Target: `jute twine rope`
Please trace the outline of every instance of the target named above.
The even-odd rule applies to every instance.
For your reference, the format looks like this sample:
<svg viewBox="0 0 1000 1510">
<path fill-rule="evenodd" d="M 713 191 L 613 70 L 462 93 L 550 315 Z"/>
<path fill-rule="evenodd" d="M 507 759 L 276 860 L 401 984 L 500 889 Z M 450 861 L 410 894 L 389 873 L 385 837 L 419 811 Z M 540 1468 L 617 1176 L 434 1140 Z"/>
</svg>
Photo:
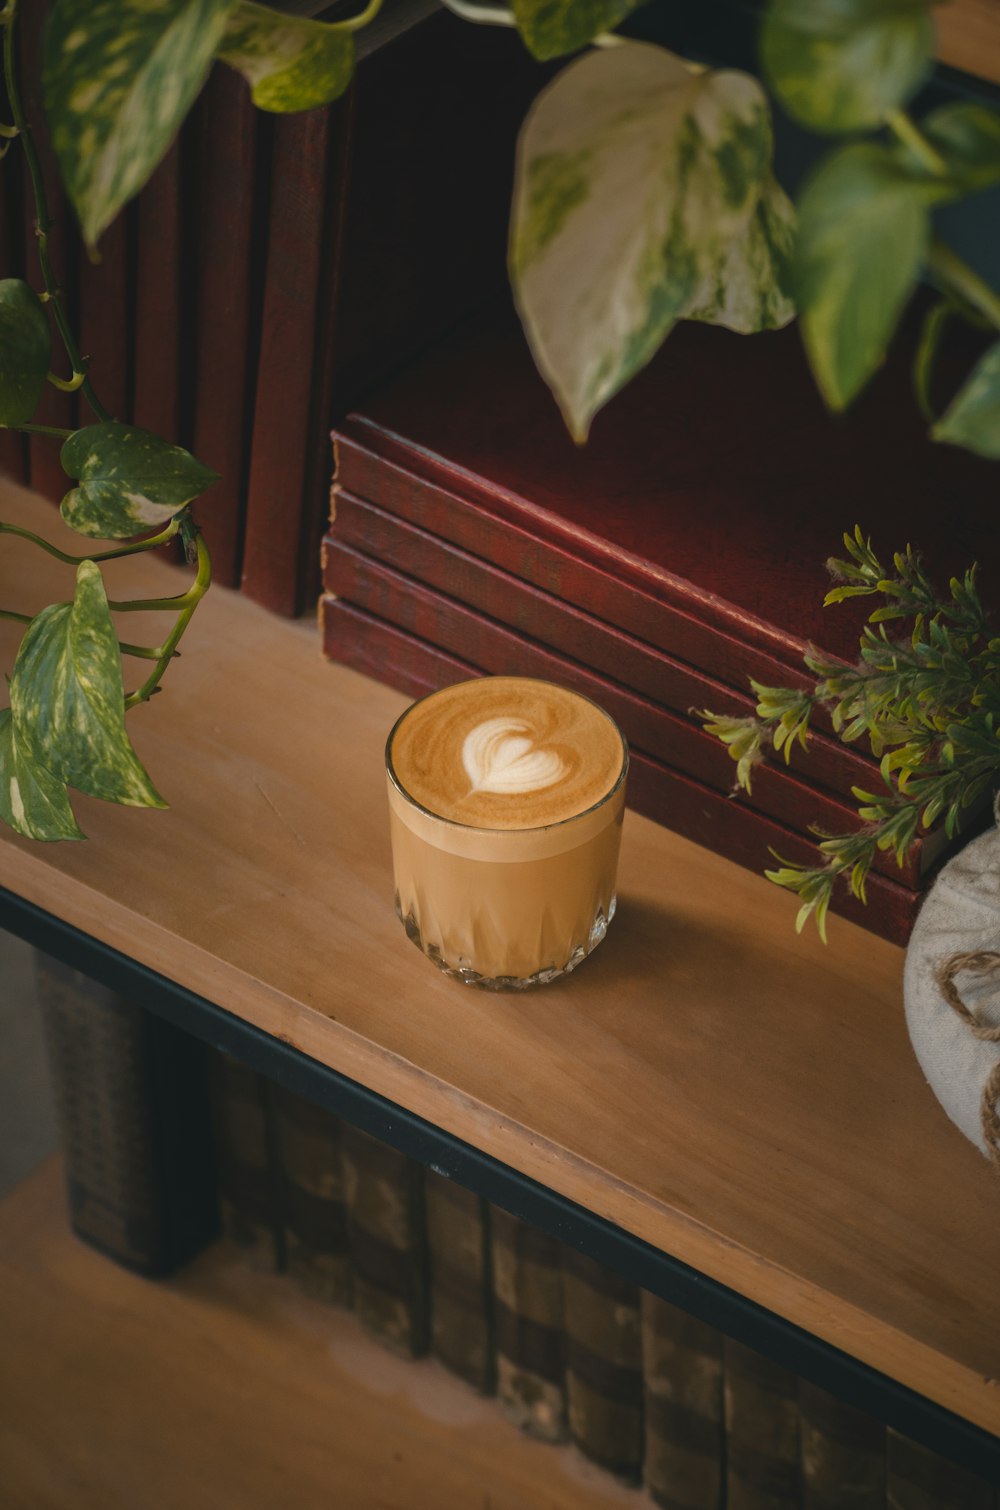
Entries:
<svg viewBox="0 0 1000 1510">
<path fill-rule="evenodd" d="M 968 1025 L 977 1039 L 988 1042 L 1000 1043 L 1000 1027 L 990 1027 L 980 1023 L 961 997 L 956 981 L 958 974 L 965 971 L 985 976 L 997 976 L 1000 980 L 1000 951 L 981 950 L 954 954 L 940 964 L 937 973 L 937 984 L 945 1000 Z M 980 1109 L 981 1128 L 995 1169 L 1000 1174 L 1000 1059 L 987 1079 L 983 1090 Z"/>
</svg>

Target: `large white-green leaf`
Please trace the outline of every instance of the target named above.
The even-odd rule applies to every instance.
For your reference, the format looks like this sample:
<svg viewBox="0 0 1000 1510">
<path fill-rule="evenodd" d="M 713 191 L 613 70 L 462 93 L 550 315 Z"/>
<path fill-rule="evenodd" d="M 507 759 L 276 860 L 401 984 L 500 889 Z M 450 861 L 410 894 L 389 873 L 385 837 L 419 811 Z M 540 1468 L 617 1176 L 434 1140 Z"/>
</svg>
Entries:
<svg viewBox="0 0 1000 1510">
<path fill-rule="evenodd" d="M 889 111 L 901 105 L 916 91 L 931 67 L 934 37 L 928 0 L 770 0 L 761 32 L 761 57 L 768 80 L 790 113 L 813 130 L 836 133 L 859 130 L 880 125 Z"/>
<path fill-rule="evenodd" d="M 591 53 L 569 65 L 537 99 L 522 129 L 518 149 L 511 237 L 511 277 L 519 310 L 538 366 L 554 392 L 574 438 L 584 440 L 593 415 L 651 358 L 676 320 L 712 301 L 726 260 L 754 214 L 770 162 L 772 139 L 767 101 L 757 81 L 736 72 L 692 73 L 671 53 L 649 44 L 630 43 Z"/>
<path fill-rule="evenodd" d="M 513 11 L 519 32 L 530 52 L 538 59 L 545 60 L 579 50 L 590 44 L 598 35 L 612 30 L 644 0 L 513 0 Z"/>
<path fill-rule="evenodd" d="M 0 280 L 0 425 L 17 426 L 30 422 L 44 391 L 51 354 L 51 333 L 44 307 L 34 290 L 22 280 L 10 278 Z"/>
<path fill-rule="evenodd" d="M 977 364 L 967 381 L 931 432 L 934 439 L 958 445 L 990 459 L 1000 459 L 1000 341 L 989 349 Z"/>
<path fill-rule="evenodd" d="M 89 244 L 93 244 L 124 204 L 142 188 L 170 145 L 204 81 L 234 0 L 56 0 L 47 31 L 43 73 L 46 115 L 62 175 Z"/>
<path fill-rule="evenodd" d="M 881 363 L 900 315 L 915 286 L 927 244 L 929 229 L 928 205 L 941 196 L 941 184 L 910 172 L 896 152 L 874 143 L 859 143 L 842 149 L 827 158 L 809 182 L 799 205 L 799 227 L 795 254 L 794 283 L 802 333 L 810 363 L 827 404 L 836 410 L 846 406 Z"/>
<path fill-rule="evenodd" d="M 794 318 L 796 311 L 791 289 L 792 257 L 796 226 L 796 214 L 793 206 L 775 179 L 769 175 L 765 182 L 755 211 L 742 235 L 734 239 L 717 273 L 716 287 L 704 303 L 685 312 L 685 318 L 720 325 L 743 334 L 781 328 Z"/>
<path fill-rule="evenodd" d="M 229 18 L 219 51 L 221 60 L 241 73 L 251 85 L 253 103 L 261 109 L 276 113 L 289 113 L 324 105 L 341 96 L 350 82 L 354 66 L 354 45 L 352 33 L 341 26 L 285 15 L 247 0 L 238 0 Z"/>
<path fill-rule="evenodd" d="M 0 711 L 0 818 L 17 832 L 31 839 L 45 841 L 73 840 L 85 838 L 74 818 L 65 783 L 23 754 L 15 735 L 11 710 L 6 707 Z"/>
<path fill-rule="evenodd" d="M 79 480 L 80 486 L 67 492 L 60 509 L 66 524 L 90 538 L 128 538 L 162 524 L 218 480 L 218 474 L 203 466 L 186 449 L 172 445 L 150 432 L 115 422 L 92 425 L 74 433 L 63 445 L 60 462 L 69 477 Z"/>
<path fill-rule="evenodd" d="M 90 795 L 130 806 L 165 807 L 133 749 L 125 729 L 124 695 L 119 648 L 100 571 L 93 561 L 83 561 L 78 568 L 74 602 L 49 606 L 36 616 L 28 627 L 16 659 L 10 684 L 15 739 L 23 752 L 61 781 Z"/>
</svg>

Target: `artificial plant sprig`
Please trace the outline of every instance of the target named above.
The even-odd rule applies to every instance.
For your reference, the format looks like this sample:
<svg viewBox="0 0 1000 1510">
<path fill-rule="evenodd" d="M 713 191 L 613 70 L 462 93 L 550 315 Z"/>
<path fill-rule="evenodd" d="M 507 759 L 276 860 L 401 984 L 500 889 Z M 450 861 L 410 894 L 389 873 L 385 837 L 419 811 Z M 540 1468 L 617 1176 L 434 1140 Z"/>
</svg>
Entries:
<svg viewBox="0 0 1000 1510">
<path fill-rule="evenodd" d="M 865 739 L 880 760 L 881 787 L 875 791 L 853 788 L 860 825 L 855 833 L 819 836 L 823 864 L 808 867 L 779 859 L 779 868 L 765 872 L 769 879 L 799 895 L 798 930 L 813 915 L 824 938 L 826 915 L 837 879 L 846 876 L 854 894 L 864 901 L 866 877 L 879 851 L 893 853 L 901 866 L 919 834 L 941 819 L 949 836 L 955 834 L 962 814 L 1000 776 L 1000 638 L 995 636 L 976 589 L 976 567 L 950 582 L 947 596 L 936 592 L 916 552 L 908 546 L 886 567 L 859 528 L 844 537 L 846 557 L 828 562 L 839 583 L 825 596 L 828 606 L 862 595 L 880 598 L 861 634 L 858 662 L 852 666 L 809 652 L 804 661 L 814 681 L 811 689 L 773 688 L 752 681 L 756 718 L 736 718 L 703 711 L 704 727 L 722 740 L 737 764 L 737 785 L 750 792 L 753 767 L 772 751 L 789 760 L 795 744 L 807 751 L 811 717 L 819 706 L 828 710 L 835 731 L 845 743 Z M 887 626 L 899 627 L 908 622 L 910 633 L 893 637 Z"/>
</svg>

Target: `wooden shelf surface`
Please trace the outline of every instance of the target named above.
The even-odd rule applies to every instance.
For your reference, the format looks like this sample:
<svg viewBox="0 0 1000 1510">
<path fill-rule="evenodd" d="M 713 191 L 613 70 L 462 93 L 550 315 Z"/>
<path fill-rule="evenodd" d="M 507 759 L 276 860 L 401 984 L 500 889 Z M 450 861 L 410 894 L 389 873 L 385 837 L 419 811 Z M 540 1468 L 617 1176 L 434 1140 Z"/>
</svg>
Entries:
<svg viewBox="0 0 1000 1510">
<path fill-rule="evenodd" d="M 935 5 L 934 20 L 937 37 L 937 56 L 941 62 L 996 84 L 1000 82 L 1000 0 L 950 0 L 950 3 Z"/>
<path fill-rule="evenodd" d="M 520 997 L 481 995 L 445 979 L 407 941 L 394 916 L 381 750 L 404 699 L 366 679 L 323 662 L 312 625 L 277 620 L 237 595 L 214 589 L 197 614 L 161 696 L 129 717 L 134 741 L 173 810 L 142 812 L 74 798 L 88 844 L 36 845 L 6 833 L 0 843 L 0 884 L 384 1095 L 992 1431 L 1000 1432 L 1000 1193 L 988 1165 L 949 1123 L 926 1086 L 907 1041 L 901 1001 L 902 952 L 835 918 L 829 947 L 793 932 L 794 901 L 759 878 L 629 813 L 620 872 L 620 912 L 604 946 L 568 981 Z M 69 593 L 67 570 L 24 542 L 3 541 L 0 604 L 28 611 Z M 107 569 L 114 597 L 179 590 L 177 569 L 143 558 Z M 80 549 L 49 507 L 8 485 L 0 496 L 0 514 Z M 125 638 L 141 642 L 148 632 L 130 614 Z M 3 624 L 7 666 L 17 627 Z"/>
<path fill-rule="evenodd" d="M 255 1273 L 225 1245 L 212 1247 L 171 1284 L 152 1283 L 119 1270 L 70 1234 L 65 1219 L 61 1165 L 53 1159 L 0 1206 L 0 1333 L 5 1351 L 0 1386 L 0 1504 L 11 1510 L 286 1510 L 330 1510 L 331 1505 L 366 1510 L 618 1510 L 651 1506 L 648 1496 L 620 1487 L 569 1447 L 555 1449 L 526 1438 L 503 1420 L 494 1401 L 484 1400 L 434 1362 L 397 1359 L 368 1338 L 352 1315 L 303 1298 L 288 1279 Z"/>
</svg>

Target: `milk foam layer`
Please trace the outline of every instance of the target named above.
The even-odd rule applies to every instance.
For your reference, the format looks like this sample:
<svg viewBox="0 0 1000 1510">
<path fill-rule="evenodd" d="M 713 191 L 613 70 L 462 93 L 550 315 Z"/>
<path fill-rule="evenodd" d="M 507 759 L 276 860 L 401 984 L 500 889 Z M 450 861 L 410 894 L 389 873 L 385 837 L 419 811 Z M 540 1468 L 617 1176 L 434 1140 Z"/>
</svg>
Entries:
<svg viewBox="0 0 1000 1510">
<path fill-rule="evenodd" d="M 592 702 L 552 683 L 524 678 L 488 677 L 457 684 L 425 698 L 408 710 L 393 733 L 389 753 L 393 773 L 403 790 L 420 806 L 452 822 L 485 829 L 526 829 L 559 823 L 586 811 L 607 796 L 620 780 L 625 760 L 624 744 L 614 722 Z"/>
</svg>

